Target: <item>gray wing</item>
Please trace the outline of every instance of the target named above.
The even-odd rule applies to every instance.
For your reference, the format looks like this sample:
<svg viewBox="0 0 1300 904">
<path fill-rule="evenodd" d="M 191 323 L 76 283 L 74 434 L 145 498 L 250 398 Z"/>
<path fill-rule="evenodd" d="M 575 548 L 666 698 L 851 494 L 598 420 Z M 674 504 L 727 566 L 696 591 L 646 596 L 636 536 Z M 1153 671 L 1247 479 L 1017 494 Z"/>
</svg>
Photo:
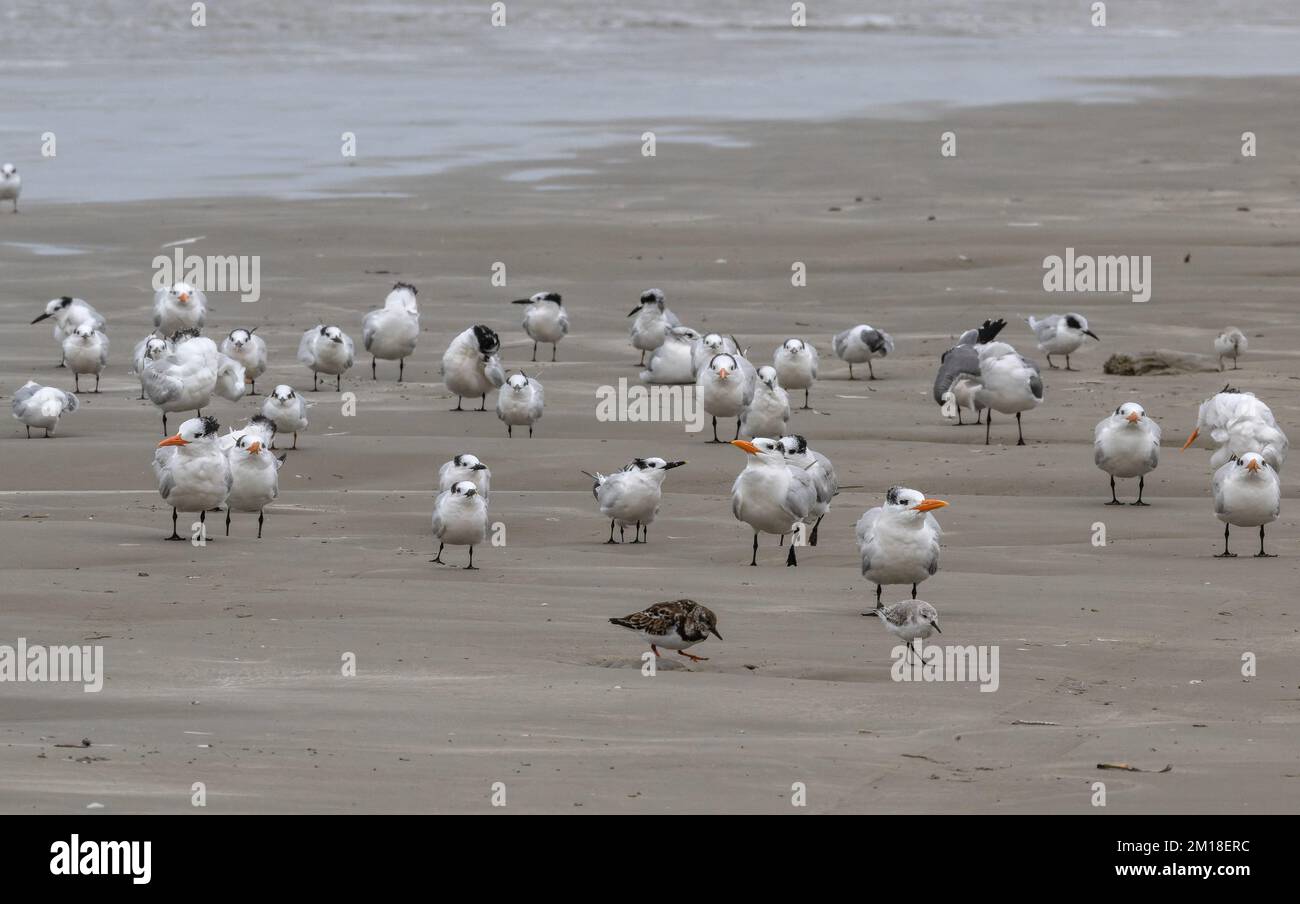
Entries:
<svg viewBox="0 0 1300 904">
<path fill-rule="evenodd" d="M 1225 469 L 1235 467 L 1235 462 L 1230 462 L 1217 469 L 1212 480 L 1212 491 L 1214 502 L 1214 510 L 1216 514 L 1222 514 L 1225 510 L 1223 495 L 1223 488 Z"/>
<path fill-rule="evenodd" d="M 498 388 L 504 384 L 505 380 L 505 374 L 502 368 L 501 362 L 499 357 L 494 355 L 486 362 L 484 370 L 486 377 L 492 384 Z"/>
<path fill-rule="evenodd" d="M 790 467 L 788 469 L 793 477 L 788 490 L 784 508 L 793 515 L 795 520 L 801 520 L 808 515 L 817 499 L 817 489 L 812 477 L 806 470 Z"/>
<path fill-rule="evenodd" d="M 12 410 L 15 416 L 22 418 L 26 416 L 28 403 L 32 396 L 43 387 L 33 382 L 18 389 L 15 393 L 12 400 Z"/>
<path fill-rule="evenodd" d="M 821 466 L 819 470 L 821 478 L 818 482 L 819 496 L 819 501 L 830 501 L 837 494 L 839 489 L 838 480 L 831 462 L 825 455 L 814 450 L 812 454 Z"/>
<path fill-rule="evenodd" d="M 1020 357 L 1021 362 L 1034 371 L 1034 375 L 1029 379 L 1029 386 L 1034 397 L 1041 401 L 1044 397 L 1044 388 L 1041 376 L 1041 370 L 1039 365 L 1034 361 L 1021 356 Z"/>
<path fill-rule="evenodd" d="M 873 353 L 878 355 L 885 356 L 893 349 L 893 343 L 892 338 L 886 333 L 873 329 L 865 331 L 864 336 L 866 343 Z"/>
<path fill-rule="evenodd" d="M 366 350 L 370 349 L 372 341 L 376 331 L 376 322 L 382 312 L 378 310 L 367 313 L 363 321 L 363 346 Z"/>
<path fill-rule="evenodd" d="M 532 378 L 528 379 L 534 391 L 529 409 L 529 416 L 535 420 L 541 418 L 544 410 L 544 390 L 542 384 Z"/>
<path fill-rule="evenodd" d="M 141 377 L 142 386 L 146 394 L 155 405 L 163 405 L 177 398 L 183 389 L 182 383 L 174 374 L 174 370 L 180 366 L 180 360 L 174 355 L 169 355 L 163 358 L 146 365 Z"/>
<path fill-rule="evenodd" d="M 966 374 L 978 377 L 980 372 L 979 355 L 972 345 L 959 345 L 951 348 L 942 356 L 933 390 L 933 398 L 937 404 L 942 404 L 944 395 L 959 376 Z"/>
<path fill-rule="evenodd" d="M 669 327 L 677 327 L 681 325 L 681 321 L 671 310 L 665 309 L 664 314 L 666 322 Z"/>
<path fill-rule="evenodd" d="M 345 333 L 343 336 L 343 342 L 347 357 L 345 369 L 349 369 L 353 366 L 354 360 L 354 344 L 352 338 Z"/>
<path fill-rule="evenodd" d="M 79 407 L 79 400 L 75 393 L 64 391 L 65 403 L 65 412 L 75 412 Z"/>
<path fill-rule="evenodd" d="M 1057 314 L 1053 314 L 1041 319 L 1036 319 L 1031 328 L 1040 342 L 1046 342 L 1055 336 L 1058 326 L 1062 319 L 1061 315 Z"/>
<path fill-rule="evenodd" d="M 107 365 L 109 354 L 109 341 L 106 335 L 102 343 L 99 361 L 101 368 Z"/>
<path fill-rule="evenodd" d="M 568 336 L 570 325 L 567 309 L 561 308 L 558 318 L 558 325 L 562 335 Z"/>
<path fill-rule="evenodd" d="M 315 357 L 313 346 L 313 336 L 319 333 L 319 326 L 305 331 L 300 341 L 297 353 L 297 358 L 299 362 L 310 367 L 314 365 Z"/>
<path fill-rule="evenodd" d="M 832 345 L 833 351 L 836 357 L 843 358 L 847 348 L 847 344 L 852 334 L 853 329 L 847 329 L 835 335 L 832 339 Z"/>
<path fill-rule="evenodd" d="M 871 564 L 869 556 L 870 552 L 870 546 L 874 539 L 874 525 L 882 512 L 882 508 L 877 507 L 867 511 L 859 520 L 855 528 L 855 533 L 858 541 L 861 560 L 861 569 L 863 574 L 870 570 Z"/>
</svg>

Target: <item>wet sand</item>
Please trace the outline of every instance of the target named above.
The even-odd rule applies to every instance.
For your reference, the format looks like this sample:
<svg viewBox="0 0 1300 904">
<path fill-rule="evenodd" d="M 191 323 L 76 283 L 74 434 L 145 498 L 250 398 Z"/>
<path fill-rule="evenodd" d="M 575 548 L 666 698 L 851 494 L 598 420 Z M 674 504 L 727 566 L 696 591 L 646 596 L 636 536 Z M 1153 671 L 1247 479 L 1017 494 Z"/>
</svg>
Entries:
<svg viewBox="0 0 1300 904">
<path fill-rule="evenodd" d="M 89 299 L 109 319 L 112 369 L 51 440 L 26 440 L 16 420 L 1 433 L 0 536 L 6 587 L 0 643 L 103 643 L 108 680 L 99 695 L 68 685 L 0 684 L 0 808 L 9 812 L 191 812 L 191 785 L 206 783 L 208 812 L 488 812 L 493 782 L 507 784 L 507 812 L 791 812 L 791 784 L 805 782 L 809 812 L 1094 812 L 1092 782 L 1107 783 L 1107 812 L 1293 812 L 1300 797 L 1296 517 L 1287 498 L 1267 542 L 1280 559 L 1213 559 L 1223 536 L 1209 497 L 1209 452 L 1179 451 L 1201 401 L 1230 380 L 1267 400 L 1285 428 L 1298 423 L 1297 223 L 1295 81 L 1169 82 L 1165 99 L 1113 105 L 1026 105 L 886 120 L 736 126 L 730 149 L 660 139 L 655 159 L 640 157 L 641 124 L 609 124 L 629 136 L 622 146 L 528 166 L 589 171 L 524 182 L 499 166 L 357 186 L 392 196 L 42 206 L 31 187 L 18 217 L 0 214 L 0 391 L 4 405 L 26 379 L 72 388 L 45 325 L 27 326 L 47 298 L 67 293 Z M 171 525 L 149 469 L 161 422 L 129 373 L 131 348 L 149 327 L 150 263 L 163 244 L 200 235 L 194 253 L 261 255 L 262 301 L 214 295 L 208 335 L 256 324 L 271 345 L 272 367 L 257 386 L 309 385 L 293 356 L 301 330 L 324 320 L 360 336 L 360 319 L 399 277 L 420 287 L 422 337 L 401 385 L 390 363 L 373 383 L 363 355 L 342 388 L 356 394 L 356 417 L 343 417 L 338 393 L 320 391 L 259 543 L 248 515 L 204 548 L 161 542 Z M 768 537 L 749 568 L 750 532 L 730 515 L 729 490 L 745 456 L 672 424 L 602 423 L 595 418 L 595 388 L 638 373 L 624 315 L 647 286 L 660 286 L 686 324 L 736 334 L 759 363 L 788 335 L 804 335 L 822 350 L 822 379 L 791 425 L 837 465 L 842 491 L 796 570 Z M 942 643 L 999 645 L 1001 687 L 891 682 L 890 637 L 865 612 L 875 593 L 859 573 L 852 524 L 895 483 L 949 500 L 940 570 L 920 591 L 941 612 Z M 1014 423 L 997 418 L 991 447 L 979 427 L 949 426 L 929 396 L 938 357 L 960 330 L 1003 315 L 1006 340 L 1042 361 L 1020 316 L 1068 310 L 1084 313 L 1103 340 L 1072 357 L 1078 373 L 1044 369 L 1047 402 L 1023 419 L 1028 447 L 1014 447 Z M 548 404 L 535 438 L 509 441 L 494 414 L 455 413 L 437 372 L 446 341 L 475 321 L 502 331 L 505 364 L 540 374 Z M 477 573 L 434 565 L 429 521 L 438 464 L 468 450 L 492 465 L 491 519 L 506 524 L 507 546 L 476 550 Z M 1164 426 L 1165 446 L 1142 508 L 1106 508 L 1107 480 L 1091 461 L 1095 421 L 1133 398 Z M 611 546 L 581 469 L 609 471 L 640 454 L 690 460 L 672 474 L 648 546 Z M 641 677 L 641 642 L 605 619 L 686 595 L 716 610 L 722 635 L 694 650 L 710 660 Z M 1152 255 L 1153 299 L 1042 292 L 1042 260 L 1070 246 L 1087 253 Z M 1246 331 L 1252 345 L 1239 373 L 1133 378 L 1103 375 L 1106 356 L 1157 347 L 1204 353 L 1229 323 Z M 542 289 L 562 291 L 574 325 L 555 362 L 534 366 L 511 299 Z M 877 382 L 849 381 L 828 337 L 860 321 L 892 332 L 897 352 L 876 366 Z M 261 397 L 212 407 L 225 428 L 258 409 Z M 40 255 L 10 242 L 84 249 L 77 255 Z M 1240 133 L 1257 132 L 1260 156 L 1241 158 Z M 957 158 L 938 155 L 944 130 L 958 134 Z M 792 262 L 807 264 L 808 286 L 790 286 Z M 492 262 L 506 262 L 509 286 L 490 284 Z M 1258 678 L 1242 678 L 1242 653 L 1258 656 Z M 1098 771 L 1099 762 L 1127 762 L 1148 772 Z M 1238 530 L 1234 550 L 1255 552 L 1253 533 Z M 357 676 L 340 676 L 344 653 L 356 653 Z M 1092 546 L 1095 522 L 1105 523 L 1109 544 Z"/>
</svg>

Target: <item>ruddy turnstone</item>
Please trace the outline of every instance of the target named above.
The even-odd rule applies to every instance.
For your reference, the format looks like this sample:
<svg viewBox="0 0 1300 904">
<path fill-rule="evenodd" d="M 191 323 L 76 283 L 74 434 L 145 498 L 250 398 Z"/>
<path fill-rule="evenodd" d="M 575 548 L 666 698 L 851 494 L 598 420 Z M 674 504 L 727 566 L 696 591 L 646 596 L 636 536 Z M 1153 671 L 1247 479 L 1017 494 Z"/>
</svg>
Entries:
<svg viewBox="0 0 1300 904">
<path fill-rule="evenodd" d="M 680 599 L 672 601 L 657 603 L 643 610 L 621 618 L 609 618 L 610 623 L 635 631 L 649 644 L 656 657 L 662 656 L 658 648 L 672 649 L 693 662 L 705 661 L 708 657 L 699 657 L 684 651 L 705 640 L 710 633 L 722 640 L 717 628 L 717 618 L 710 609 L 689 599 Z"/>
</svg>

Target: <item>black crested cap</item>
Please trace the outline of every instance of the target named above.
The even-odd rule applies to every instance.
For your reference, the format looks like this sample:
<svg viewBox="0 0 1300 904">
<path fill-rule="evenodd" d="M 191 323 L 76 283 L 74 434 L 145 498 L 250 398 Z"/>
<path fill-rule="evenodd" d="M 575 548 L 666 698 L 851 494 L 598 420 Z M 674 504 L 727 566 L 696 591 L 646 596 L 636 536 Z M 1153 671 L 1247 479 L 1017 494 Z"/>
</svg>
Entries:
<svg viewBox="0 0 1300 904">
<path fill-rule="evenodd" d="M 479 324 L 472 327 L 473 332 L 481 352 L 488 354 L 495 353 L 500 347 L 500 341 L 496 332 L 489 327 Z"/>
<path fill-rule="evenodd" d="M 985 320 L 978 330 L 978 340 L 980 344 L 986 344 L 992 341 L 998 334 L 1006 324 L 1004 319 L 995 320 Z"/>
<path fill-rule="evenodd" d="M 543 296 L 543 300 L 550 301 L 559 304 L 563 301 L 560 293 L 554 292 L 548 292 Z"/>
<path fill-rule="evenodd" d="M 252 416 L 249 420 L 249 424 L 257 424 L 261 426 L 268 427 L 273 433 L 277 430 L 274 421 L 259 413 Z"/>
<path fill-rule="evenodd" d="M 886 499 L 887 503 L 896 504 L 900 503 L 900 496 L 905 488 L 897 485 L 892 487 L 887 492 Z"/>
<path fill-rule="evenodd" d="M 201 419 L 204 427 L 203 436 L 212 436 L 216 434 L 219 429 L 219 424 L 217 420 L 213 415 L 205 416 Z"/>
<path fill-rule="evenodd" d="M 795 434 L 794 434 L 788 436 L 796 441 L 794 453 L 796 454 L 804 454 L 807 450 L 807 443 L 806 439 L 803 435 Z"/>
<path fill-rule="evenodd" d="M 70 305 L 74 299 L 70 296 L 62 296 L 60 299 L 61 305 L 64 306 Z"/>
<path fill-rule="evenodd" d="M 394 284 L 393 290 L 405 289 L 410 290 L 412 294 L 418 295 L 418 289 L 412 284 L 399 281 Z"/>
<path fill-rule="evenodd" d="M 191 328 L 187 329 L 176 330 L 172 335 L 170 340 L 174 343 L 179 343 L 185 340 L 201 337 L 200 330 Z"/>
</svg>

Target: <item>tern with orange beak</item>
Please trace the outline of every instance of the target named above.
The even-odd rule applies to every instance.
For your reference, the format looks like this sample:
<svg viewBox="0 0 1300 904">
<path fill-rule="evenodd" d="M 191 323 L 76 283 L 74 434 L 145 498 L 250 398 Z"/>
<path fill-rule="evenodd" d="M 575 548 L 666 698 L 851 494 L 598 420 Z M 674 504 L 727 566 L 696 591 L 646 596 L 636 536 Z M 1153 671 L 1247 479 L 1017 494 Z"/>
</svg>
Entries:
<svg viewBox="0 0 1300 904">
<path fill-rule="evenodd" d="M 876 584 L 876 602 L 880 604 L 883 585 L 912 584 L 912 599 L 916 598 L 918 584 L 937 572 L 939 559 L 941 530 L 932 512 L 949 504 L 945 501 L 926 498 L 920 491 L 895 485 L 887 493 L 885 505 L 871 509 L 862 516 L 856 527 L 863 576 Z"/>
<path fill-rule="evenodd" d="M 1094 459 L 1097 466 L 1110 475 L 1112 499 L 1107 505 L 1122 505 L 1116 494 L 1115 478 L 1139 477 L 1139 494 L 1132 506 L 1147 506 L 1142 500 L 1145 476 L 1158 466 L 1161 431 L 1159 425 L 1149 418 L 1141 405 L 1136 402 L 1128 402 L 1118 407 L 1112 415 L 1101 420 L 1095 427 Z"/>
<path fill-rule="evenodd" d="M 754 396 L 754 382 L 746 377 L 736 357 L 728 353 L 720 353 L 712 357 L 705 367 L 700 368 L 697 380 L 697 386 L 704 412 L 712 416 L 714 437 L 712 443 L 721 443 L 717 435 L 717 417 L 737 418 L 736 439 L 740 436 L 740 417 Z"/>
<path fill-rule="evenodd" d="M 809 472 L 788 462 L 781 441 L 768 438 L 756 438 L 751 441 L 737 440 L 730 443 L 748 454 L 746 466 L 734 482 L 731 495 L 733 516 L 751 527 L 754 532 L 751 566 L 755 566 L 760 532 L 780 536 L 795 531 L 796 525 L 808 518 L 817 502 L 817 489 Z M 791 542 L 787 556 L 786 566 L 797 566 L 796 543 Z"/>
<path fill-rule="evenodd" d="M 1255 556 L 1260 558 L 1277 557 L 1264 551 L 1265 525 L 1276 520 L 1280 512 L 1280 483 L 1277 472 L 1259 452 L 1248 452 L 1223 464 L 1214 474 L 1212 485 L 1216 517 L 1225 523 L 1224 536 L 1224 551 L 1215 557 L 1227 558 L 1237 556 L 1228 550 L 1230 526 L 1249 527 L 1259 526 L 1260 550 Z"/>
<path fill-rule="evenodd" d="M 231 512 L 258 513 L 258 540 L 262 537 L 265 506 L 271 503 L 278 495 L 278 471 L 287 456 L 283 455 L 277 458 L 258 437 L 260 425 L 252 425 L 236 438 L 234 444 L 227 452 L 232 479 L 232 483 L 226 506 L 226 536 L 230 534 Z"/>
<path fill-rule="evenodd" d="M 1247 452 L 1259 452 L 1275 471 L 1279 471 L 1286 458 L 1289 448 L 1289 440 L 1279 426 L 1269 406 L 1252 393 L 1226 385 L 1223 389 L 1200 405 L 1196 427 L 1184 445 L 1183 450 L 1193 446 L 1216 449 L 1210 461 L 1211 467 L 1217 469 L 1233 458 L 1239 458 Z"/>
<path fill-rule="evenodd" d="M 229 462 L 218 441 L 218 423 L 213 416 L 187 419 L 175 434 L 158 443 L 154 456 L 153 466 L 161 497 L 173 510 L 173 533 L 166 539 L 176 541 L 184 539 L 176 532 L 178 512 L 199 512 L 202 525 L 207 511 L 225 504 L 231 490 L 232 478 Z M 201 528 L 206 541 L 205 528 Z"/>
<path fill-rule="evenodd" d="M 153 320 L 155 329 L 165 336 L 181 330 L 201 330 L 206 320 L 206 296 L 202 291 L 185 282 L 178 282 L 169 287 L 158 289 L 155 295 L 153 307 Z"/>
</svg>

